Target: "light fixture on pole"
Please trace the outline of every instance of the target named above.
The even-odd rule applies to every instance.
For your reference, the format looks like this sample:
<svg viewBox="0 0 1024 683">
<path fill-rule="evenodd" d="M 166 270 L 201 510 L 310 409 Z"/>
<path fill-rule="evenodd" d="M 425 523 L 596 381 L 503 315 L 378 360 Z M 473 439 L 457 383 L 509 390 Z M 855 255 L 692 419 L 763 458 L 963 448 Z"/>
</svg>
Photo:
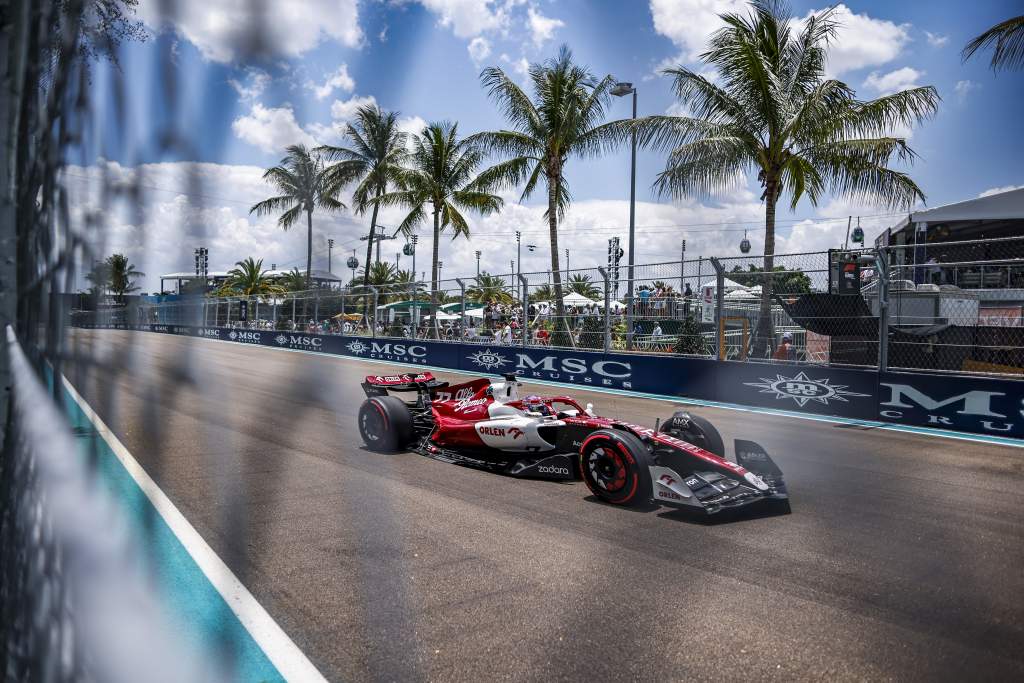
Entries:
<svg viewBox="0 0 1024 683">
<path fill-rule="evenodd" d="M 395 257 L 396 255 L 395 269 L 396 273 L 398 272 L 399 268 L 399 261 L 401 254 L 401 252 L 396 252 Z"/>
<path fill-rule="evenodd" d="M 477 264 L 477 278 L 479 278 L 480 274 L 480 261 L 482 253 L 479 249 L 475 253 L 476 260 Z"/>
<path fill-rule="evenodd" d="M 565 248 L 566 262 L 566 273 L 567 277 L 569 276 L 569 272 L 570 270 L 569 266 L 570 252 L 569 248 Z"/>
<path fill-rule="evenodd" d="M 631 174 L 630 197 L 630 211 L 628 249 L 628 276 L 626 302 L 627 306 L 627 348 L 632 348 L 633 322 L 634 265 L 635 251 L 635 197 L 636 175 L 636 134 L 634 130 L 631 134 Z M 637 118 L 637 90 L 632 83 L 624 82 L 617 82 L 610 91 L 613 96 L 620 97 L 632 94 L 632 120 Z"/>
<path fill-rule="evenodd" d="M 331 273 L 332 267 L 332 252 L 334 245 L 334 239 L 329 237 L 328 242 L 328 249 L 329 253 L 328 266 L 328 272 Z"/>
</svg>

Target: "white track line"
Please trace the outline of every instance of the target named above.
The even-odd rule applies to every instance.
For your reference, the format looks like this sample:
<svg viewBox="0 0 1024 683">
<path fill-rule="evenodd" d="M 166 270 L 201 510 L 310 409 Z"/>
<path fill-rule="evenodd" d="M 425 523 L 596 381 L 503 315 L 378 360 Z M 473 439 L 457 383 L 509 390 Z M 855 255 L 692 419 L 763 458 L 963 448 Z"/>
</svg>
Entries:
<svg viewBox="0 0 1024 683">
<path fill-rule="evenodd" d="M 65 377 L 61 376 L 63 385 L 181 543 L 242 624 L 285 680 L 300 682 L 327 682 L 323 676 L 211 548 L 126 448 Z"/>
</svg>

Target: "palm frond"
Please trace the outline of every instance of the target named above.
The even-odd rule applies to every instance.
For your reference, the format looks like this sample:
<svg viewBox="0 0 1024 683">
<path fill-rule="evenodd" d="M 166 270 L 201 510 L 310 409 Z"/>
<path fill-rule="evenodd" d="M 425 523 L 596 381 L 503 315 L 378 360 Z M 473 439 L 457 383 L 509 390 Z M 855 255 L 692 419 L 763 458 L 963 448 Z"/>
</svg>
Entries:
<svg viewBox="0 0 1024 683">
<path fill-rule="evenodd" d="M 1019 69 L 1024 67 L 1024 15 L 1000 22 L 969 42 L 962 51 L 963 62 L 969 59 L 979 50 L 994 47 L 993 53 L 990 63 L 991 68 L 995 71 L 1002 69 Z"/>
</svg>

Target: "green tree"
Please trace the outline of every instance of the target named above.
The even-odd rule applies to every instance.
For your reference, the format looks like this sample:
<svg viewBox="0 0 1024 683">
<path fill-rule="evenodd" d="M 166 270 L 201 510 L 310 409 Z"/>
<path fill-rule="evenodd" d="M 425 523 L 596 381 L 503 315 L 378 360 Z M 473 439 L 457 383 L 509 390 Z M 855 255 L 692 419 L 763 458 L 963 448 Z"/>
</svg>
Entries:
<svg viewBox="0 0 1024 683">
<path fill-rule="evenodd" d="M 805 273 L 797 269 L 789 270 L 782 266 L 775 266 L 772 274 L 773 291 L 778 294 L 802 294 L 811 292 L 811 278 Z M 745 272 L 741 266 L 735 266 L 727 276 L 737 283 L 747 287 L 752 287 L 763 284 L 766 280 L 763 268 L 750 264 Z"/>
<path fill-rule="evenodd" d="M 556 57 L 541 64 L 530 65 L 529 76 L 534 96 L 532 100 L 499 66 L 483 69 L 480 78 L 489 95 L 501 110 L 512 129 L 480 133 L 471 137 L 491 153 L 509 158 L 481 175 L 482 182 L 490 187 L 512 187 L 523 184 L 521 200 L 529 199 L 542 181 L 546 186 L 551 265 L 558 325 L 554 341 L 565 346 L 568 342 L 558 244 L 558 223 L 564 216 L 572 200 L 564 170 L 570 157 L 593 158 L 619 144 L 629 134 L 628 122 L 616 121 L 602 124 L 615 80 L 610 75 L 598 80 L 587 68 L 575 64 L 568 48 L 563 46 Z"/>
<path fill-rule="evenodd" d="M 500 303 L 509 304 L 513 302 L 513 295 L 504 281 L 501 277 L 491 275 L 485 271 L 475 278 L 474 282 L 466 291 L 467 300 L 480 305 Z"/>
<path fill-rule="evenodd" d="M 590 276 L 585 274 L 572 274 L 567 284 L 567 289 L 572 293 L 576 293 L 582 296 L 595 300 L 599 299 L 603 300 L 603 291 L 596 286 Z"/>
<path fill-rule="evenodd" d="M 278 284 L 287 292 L 301 292 L 309 289 L 309 283 L 304 275 L 297 267 L 278 278 Z"/>
<path fill-rule="evenodd" d="M 124 254 L 113 254 L 102 262 L 95 264 L 90 272 L 84 277 L 93 284 L 93 292 L 99 294 L 109 293 L 113 294 L 119 303 L 123 303 L 125 295 L 138 291 L 140 287 L 135 284 L 135 280 L 146 275 L 136 269 Z"/>
<path fill-rule="evenodd" d="M 390 188 L 399 186 L 402 166 L 407 156 L 406 135 L 398 130 L 398 112 L 384 112 L 376 105 L 367 105 L 358 108 L 353 122 L 345 125 L 345 134 L 351 145 L 347 147 L 325 146 L 317 148 L 327 160 L 339 162 L 328 167 L 326 173 L 328 185 L 338 189 L 352 182 L 358 183 L 352 194 L 352 200 L 356 214 L 363 215 L 370 208 L 371 218 L 365 263 L 371 263 L 379 208 L 379 200 Z M 364 269 L 364 273 L 367 277 L 371 272 Z M 364 286 L 372 283 L 364 279 Z"/>
<path fill-rule="evenodd" d="M 330 212 L 346 209 L 345 205 L 335 197 L 341 186 L 328 182 L 323 163 L 318 154 L 311 152 L 304 145 L 292 145 L 286 149 L 286 155 L 278 165 L 267 170 L 262 177 L 282 193 L 257 203 L 249 211 L 259 216 L 281 212 L 277 224 L 287 232 L 305 212 L 307 220 L 307 258 L 306 271 L 307 289 L 311 287 L 313 228 L 313 213 L 317 208 Z"/>
<path fill-rule="evenodd" d="M 276 296 L 284 293 L 286 289 L 268 276 L 268 271 L 263 269 L 263 259 L 257 260 L 249 257 L 235 263 L 235 267 L 228 271 L 227 278 L 221 288 L 216 292 L 216 296 Z"/>
<path fill-rule="evenodd" d="M 707 341 L 702 334 L 701 325 L 697 320 L 696 317 L 691 315 L 684 318 L 679 330 L 679 335 L 673 350 L 676 353 L 690 355 L 709 355 L 710 351 Z"/>
<path fill-rule="evenodd" d="M 1002 69 L 1019 69 L 1024 67 L 1024 15 L 1006 20 L 997 24 L 972 40 L 963 50 L 962 57 L 964 61 L 970 58 L 979 50 L 994 47 L 991 63 L 991 68 L 995 71 Z"/>
<path fill-rule="evenodd" d="M 553 293 L 550 285 L 545 283 L 536 287 L 531 287 L 528 297 L 531 302 L 552 301 Z"/>
<path fill-rule="evenodd" d="M 720 75 L 716 81 L 682 66 L 663 71 L 673 78 L 676 94 L 690 116 L 650 116 L 636 122 L 639 143 L 670 152 L 665 169 L 657 176 L 656 187 L 661 194 L 675 197 L 722 192 L 734 187 L 747 171 L 756 171 L 765 204 L 764 271 L 774 272 L 776 203 L 787 194 L 792 210 L 805 195 L 814 206 L 827 192 L 861 201 L 872 201 L 896 207 L 907 207 L 925 196 L 907 173 L 890 167 L 891 161 L 910 162 L 916 157 L 905 139 L 891 132 L 903 126 L 912 126 L 936 114 L 939 97 L 931 86 L 914 88 L 869 101 L 861 101 L 847 84 L 824 76 L 827 45 L 837 32 L 833 9 L 820 12 L 801 24 L 792 20 L 778 1 L 754 1 L 750 15 L 722 14 L 725 26 L 712 34 L 702 60 Z M 754 345 L 755 355 L 765 355 L 774 341 L 770 312 L 773 283 L 771 275 L 764 279 L 760 314 Z"/>
<path fill-rule="evenodd" d="M 466 140 L 458 140 L 457 124 L 446 122 L 428 124 L 419 135 L 413 136 L 409 165 L 401 174 L 402 190 L 386 194 L 379 198 L 380 204 L 402 206 L 410 210 L 398 228 L 405 234 L 410 234 L 418 224 L 427 220 L 428 208 L 433 220 L 433 241 L 431 283 L 431 316 L 435 312 L 438 301 L 438 275 L 439 243 L 441 232 L 450 228 L 454 239 L 460 236 L 468 238 L 470 230 L 462 211 L 472 211 L 481 215 L 487 215 L 499 211 L 503 203 L 500 197 L 490 193 L 475 175 L 484 160 L 484 153 Z"/>
</svg>

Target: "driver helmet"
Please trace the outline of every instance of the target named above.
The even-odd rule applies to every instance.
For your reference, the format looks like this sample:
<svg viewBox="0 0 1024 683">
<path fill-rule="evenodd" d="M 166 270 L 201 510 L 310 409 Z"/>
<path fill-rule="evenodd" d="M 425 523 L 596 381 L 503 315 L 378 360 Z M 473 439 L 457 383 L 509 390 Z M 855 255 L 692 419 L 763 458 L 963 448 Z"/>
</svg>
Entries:
<svg viewBox="0 0 1024 683">
<path fill-rule="evenodd" d="M 526 411 L 538 413 L 547 416 L 553 414 L 550 408 L 539 396 L 533 395 L 523 398 L 523 404 Z"/>
</svg>

